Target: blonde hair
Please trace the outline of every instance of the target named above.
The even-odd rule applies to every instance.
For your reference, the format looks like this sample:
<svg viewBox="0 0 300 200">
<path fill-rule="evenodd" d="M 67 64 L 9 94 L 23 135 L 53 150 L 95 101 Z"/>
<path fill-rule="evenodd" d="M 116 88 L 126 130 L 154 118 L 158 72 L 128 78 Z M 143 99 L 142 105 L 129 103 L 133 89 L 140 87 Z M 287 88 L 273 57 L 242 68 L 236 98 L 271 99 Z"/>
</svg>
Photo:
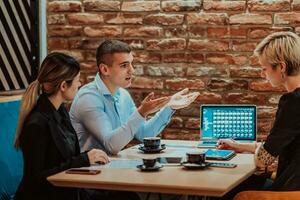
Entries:
<svg viewBox="0 0 300 200">
<path fill-rule="evenodd" d="M 284 62 L 286 65 L 286 75 L 290 76 L 297 75 L 300 70 L 300 39 L 298 35 L 292 32 L 276 32 L 269 35 L 265 38 L 259 43 L 254 51 L 254 54 L 259 57 L 264 57 L 272 66 L 274 70 L 280 62 Z"/>
<path fill-rule="evenodd" d="M 16 149 L 20 147 L 20 138 L 25 120 L 35 106 L 37 101 L 38 96 L 40 89 L 45 94 L 49 96 L 54 94 L 58 91 L 61 84 L 64 80 L 69 85 L 71 85 L 74 78 L 76 77 L 80 70 L 80 65 L 75 59 L 70 56 L 66 55 L 62 53 L 55 52 L 48 55 L 44 60 L 41 66 L 37 79 L 30 84 L 23 95 L 19 114 L 19 118 L 16 132 L 15 145 Z"/>
</svg>

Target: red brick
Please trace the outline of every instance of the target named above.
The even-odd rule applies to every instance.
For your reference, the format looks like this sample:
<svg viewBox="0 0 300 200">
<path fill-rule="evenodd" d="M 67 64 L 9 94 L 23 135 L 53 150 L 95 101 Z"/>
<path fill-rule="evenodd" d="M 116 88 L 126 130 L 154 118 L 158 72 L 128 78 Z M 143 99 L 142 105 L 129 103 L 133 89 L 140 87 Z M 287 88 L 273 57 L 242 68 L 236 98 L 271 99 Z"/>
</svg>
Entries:
<svg viewBox="0 0 300 200">
<path fill-rule="evenodd" d="M 143 21 L 145 24 L 156 25 L 178 25 L 182 24 L 184 19 L 184 15 L 174 14 L 163 14 L 159 13 L 161 14 L 152 14 L 145 17 Z"/>
<path fill-rule="evenodd" d="M 88 27 L 90 26 L 86 27 L 85 26 L 84 31 L 85 35 L 89 37 L 103 37 L 120 36 L 122 32 L 122 31 L 121 27 L 115 26 L 106 26 Z"/>
<path fill-rule="evenodd" d="M 173 128 L 179 128 L 183 127 L 183 122 L 182 118 L 178 117 L 173 117 L 168 125 L 168 127 Z"/>
<path fill-rule="evenodd" d="M 200 67 L 188 67 L 187 72 L 187 76 L 193 76 L 202 77 L 200 76 L 209 77 L 224 77 L 228 76 L 228 74 L 225 68 L 208 67 L 202 66 Z"/>
<path fill-rule="evenodd" d="M 229 29 L 227 28 L 207 28 L 207 37 L 210 38 L 228 38 L 230 36 Z"/>
<path fill-rule="evenodd" d="M 192 129 L 198 129 L 199 131 L 200 127 L 200 119 L 198 118 L 188 118 L 185 124 L 185 128 Z"/>
<path fill-rule="evenodd" d="M 167 53 L 163 55 L 163 62 L 168 63 L 176 63 L 185 62 L 187 61 L 185 53 Z"/>
<path fill-rule="evenodd" d="M 257 109 L 258 118 L 260 119 L 263 118 L 274 118 L 276 113 L 277 109 L 276 107 L 264 106 L 259 106 Z"/>
<path fill-rule="evenodd" d="M 240 26 L 230 26 L 229 30 L 230 32 L 230 37 L 233 38 L 246 38 L 247 36 L 248 29 Z"/>
<path fill-rule="evenodd" d="M 162 10 L 166 12 L 170 12 L 187 11 L 196 11 L 200 10 L 200 2 L 197 2 L 193 0 L 189 0 L 185 1 L 177 0 L 178 1 L 171 0 L 173 1 L 163 1 L 161 4 Z"/>
<path fill-rule="evenodd" d="M 84 57 L 83 52 L 79 51 L 62 50 L 61 50 L 54 49 L 50 52 L 59 52 L 69 55 L 73 57 L 80 62 L 84 60 Z"/>
<path fill-rule="evenodd" d="M 196 117 L 198 117 L 200 114 L 199 105 L 198 105 L 193 104 L 185 108 L 178 110 L 179 111 L 175 112 L 181 116 Z"/>
<path fill-rule="evenodd" d="M 288 12 L 290 13 L 275 13 L 274 16 L 274 23 L 279 25 L 280 24 L 289 25 L 297 23 L 300 23 L 300 13 L 292 12 Z"/>
<path fill-rule="evenodd" d="M 204 55 L 200 53 L 187 53 L 187 62 L 190 63 L 204 63 Z"/>
<path fill-rule="evenodd" d="M 160 1 L 136 1 L 130 2 L 124 1 L 122 5 L 122 6 L 121 10 L 124 11 L 138 12 L 153 11 L 159 11 L 160 9 Z"/>
<path fill-rule="evenodd" d="M 143 19 L 144 15 L 143 14 L 131 13 L 119 13 L 115 14 L 106 14 L 105 17 L 105 22 L 109 24 L 142 24 Z"/>
<path fill-rule="evenodd" d="M 284 11 L 289 11 L 290 9 L 290 1 L 288 0 L 271 0 L 266 1 L 256 0 L 249 0 L 247 4 L 248 6 L 249 11 L 264 11 L 268 12 L 277 11 L 281 12 Z"/>
<path fill-rule="evenodd" d="M 206 103 L 207 104 L 220 104 L 222 100 L 222 96 L 221 95 L 217 93 L 207 92 L 201 92 L 199 96 L 197 97 L 196 102 L 197 103 L 202 104 Z"/>
<path fill-rule="evenodd" d="M 245 10 L 246 6 L 246 2 L 244 1 L 220 1 L 204 0 L 203 2 L 203 6 L 204 10 L 211 11 L 241 11 Z"/>
<path fill-rule="evenodd" d="M 102 23 L 104 22 L 103 15 L 99 14 L 81 13 L 77 13 L 75 14 L 69 14 L 68 13 L 67 18 L 70 24 L 74 25 L 81 24 L 97 24 Z"/>
<path fill-rule="evenodd" d="M 271 33 L 271 30 L 268 28 L 251 28 L 249 31 L 249 37 L 252 38 L 256 39 L 260 38 L 264 38 L 265 37 Z"/>
<path fill-rule="evenodd" d="M 174 140 L 190 140 L 199 141 L 200 137 L 199 130 L 193 131 L 189 130 L 177 129 L 172 129 L 166 128 L 161 134 L 163 139 Z"/>
<path fill-rule="evenodd" d="M 207 54 L 207 58 L 206 59 L 207 63 L 214 64 L 222 65 L 226 64 L 237 65 L 243 65 L 247 63 L 248 61 L 248 57 L 243 55 L 233 54 L 227 54 L 209 53 L 211 54 Z"/>
<path fill-rule="evenodd" d="M 205 35 L 205 28 L 196 26 L 192 26 L 188 28 L 188 33 L 190 38 L 200 37 L 204 37 Z"/>
<path fill-rule="evenodd" d="M 227 42 L 222 41 L 218 41 L 202 40 L 190 39 L 188 45 L 188 49 L 191 50 L 200 51 L 198 50 L 205 51 L 227 51 L 229 48 L 229 43 Z"/>
<path fill-rule="evenodd" d="M 54 25 L 64 24 L 66 23 L 66 19 L 64 14 L 54 14 L 50 15 L 50 13 L 47 17 L 48 25 L 56 24 Z"/>
<path fill-rule="evenodd" d="M 138 50 L 144 49 L 144 44 L 143 40 L 133 39 L 127 39 L 123 40 L 125 39 L 121 40 L 126 43 L 133 49 L 140 49 Z"/>
<path fill-rule="evenodd" d="M 135 70 L 134 75 L 136 76 L 140 76 L 144 75 L 144 67 L 141 65 L 136 65 L 135 63 Z"/>
<path fill-rule="evenodd" d="M 51 49 L 67 49 L 68 47 L 68 40 L 67 40 L 64 38 L 48 38 L 48 48 Z"/>
<path fill-rule="evenodd" d="M 176 90 L 180 90 L 185 88 L 201 90 L 202 89 L 204 89 L 204 85 L 205 85 L 203 81 L 198 79 L 197 80 L 193 80 L 189 79 L 190 80 L 185 79 L 181 79 L 175 78 L 176 79 L 167 80 L 166 79 L 165 86 L 167 89 Z"/>
<path fill-rule="evenodd" d="M 295 30 L 298 35 L 300 35 L 300 27 L 296 27 Z"/>
<path fill-rule="evenodd" d="M 95 72 L 95 74 L 98 70 L 97 65 L 96 67 L 96 62 L 91 62 L 87 63 L 89 62 L 83 62 L 85 63 L 80 63 L 81 72 L 82 71 L 88 71 Z"/>
<path fill-rule="evenodd" d="M 248 42 L 242 41 L 233 41 L 233 51 L 242 52 L 253 52 L 253 51 L 257 45 L 257 42 L 250 42 L 246 41 Z"/>
<path fill-rule="evenodd" d="M 250 86 L 249 84 L 251 90 L 256 91 L 264 91 L 279 92 L 283 92 L 285 91 L 284 87 L 273 87 L 268 81 L 264 80 L 263 81 L 261 80 L 256 80 L 258 81 L 254 81 L 250 82 Z"/>
<path fill-rule="evenodd" d="M 238 66 L 240 67 L 231 67 L 230 70 L 230 77 L 234 77 L 237 78 L 241 77 L 246 78 L 261 78 L 261 68 L 255 67 L 242 67 Z"/>
<path fill-rule="evenodd" d="M 236 14 L 229 17 L 229 23 L 232 24 L 237 24 L 252 25 L 256 25 L 260 24 L 261 25 L 268 24 L 272 24 L 272 19 L 271 15 L 267 14 L 254 14 L 249 13 L 245 14 Z"/>
<path fill-rule="evenodd" d="M 133 27 L 131 28 L 125 28 L 124 32 L 124 36 L 127 37 L 158 37 L 162 35 L 162 28 L 158 27 Z"/>
<path fill-rule="evenodd" d="M 185 72 L 184 73 L 183 67 L 179 66 L 161 65 L 157 66 L 148 66 L 146 70 L 147 75 L 152 76 L 169 76 L 173 77 L 184 76 Z"/>
<path fill-rule="evenodd" d="M 134 52 L 134 62 L 141 63 L 160 63 L 161 59 L 161 54 L 154 53 L 140 52 Z"/>
<path fill-rule="evenodd" d="M 185 37 L 187 36 L 187 32 L 186 27 L 181 26 L 179 27 L 164 27 L 165 36 L 168 37 Z"/>
<path fill-rule="evenodd" d="M 259 119 L 261 120 L 258 120 L 258 132 L 269 132 L 271 130 L 272 126 L 272 121 L 263 119 Z"/>
<path fill-rule="evenodd" d="M 84 50 L 84 54 L 83 52 L 86 61 L 91 62 L 95 62 L 96 64 L 96 52 L 94 51 L 90 51 L 86 50 L 85 52 Z"/>
<path fill-rule="evenodd" d="M 186 46 L 186 42 L 185 39 L 179 38 L 174 38 L 170 39 L 164 39 L 156 40 L 158 39 L 152 40 L 148 40 L 147 43 L 147 49 L 150 50 L 184 50 Z"/>
<path fill-rule="evenodd" d="M 237 90 L 247 90 L 248 88 L 248 82 L 245 80 L 241 80 L 223 79 L 218 79 L 212 78 L 207 84 L 207 88 L 211 91 L 220 91 Z"/>
<path fill-rule="evenodd" d="M 68 45 L 70 49 L 82 49 L 83 40 L 80 38 L 81 39 L 75 38 L 71 38 L 69 39 L 68 40 Z"/>
<path fill-rule="evenodd" d="M 84 0 L 83 4 L 84 6 L 85 11 L 119 11 L 120 9 L 120 1 L 116 1 L 102 0 Z"/>
<path fill-rule="evenodd" d="M 82 48 L 85 49 L 95 49 L 105 40 L 99 39 L 84 39 L 82 42 Z"/>
<path fill-rule="evenodd" d="M 250 55 L 249 62 L 250 60 L 250 65 L 253 66 L 260 66 L 258 58 L 256 56 L 252 55 L 251 57 Z"/>
<path fill-rule="evenodd" d="M 162 80 L 156 79 L 152 79 L 144 77 L 135 77 L 133 81 L 131 86 L 132 88 L 147 89 L 161 89 L 163 88 L 163 84 Z"/>
<path fill-rule="evenodd" d="M 274 105 L 278 105 L 280 97 L 282 96 L 280 95 L 270 95 L 270 98 L 268 100 L 269 103 Z"/>
<path fill-rule="evenodd" d="M 285 31 L 293 31 L 293 28 L 288 26 L 284 26 L 286 27 L 279 27 L 263 28 L 251 28 L 249 31 L 249 38 L 257 39 L 260 38 L 258 39 L 264 38 L 268 35 L 274 32 Z"/>
<path fill-rule="evenodd" d="M 77 1 L 53 1 L 48 3 L 48 11 L 51 12 L 77 12 L 81 11 L 81 2 Z"/>
<path fill-rule="evenodd" d="M 48 37 L 56 36 L 65 37 L 76 36 L 80 36 L 82 33 L 82 27 L 80 26 L 72 26 L 64 25 L 66 26 L 61 25 L 63 26 L 48 26 Z"/>
<path fill-rule="evenodd" d="M 291 7 L 292 5 L 292 10 L 295 11 L 299 11 L 300 9 L 300 0 L 293 0 L 292 3 Z"/>
<path fill-rule="evenodd" d="M 252 104 L 261 105 L 265 105 L 265 104 L 268 94 L 264 94 L 246 93 L 228 93 L 223 96 L 224 103 L 243 104 Z"/>
<path fill-rule="evenodd" d="M 188 13 L 186 19 L 188 24 L 191 25 L 196 25 L 194 24 L 201 25 L 227 25 L 228 23 L 228 15 L 225 13 Z"/>
</svg>

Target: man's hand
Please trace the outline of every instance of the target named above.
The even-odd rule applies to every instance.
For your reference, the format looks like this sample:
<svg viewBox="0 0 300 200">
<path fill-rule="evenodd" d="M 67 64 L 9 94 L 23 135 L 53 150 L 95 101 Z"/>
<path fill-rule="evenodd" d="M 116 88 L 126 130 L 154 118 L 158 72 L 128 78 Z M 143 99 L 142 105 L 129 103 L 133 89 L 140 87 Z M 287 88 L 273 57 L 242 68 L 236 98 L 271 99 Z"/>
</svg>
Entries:
<svg viewBox="0 0 300 200">
<path fill-rule="evenodd" d="M 144 117 L 148 116 L 148 115 L 156 112 L 162 108 L 165 105 L 169 102 L 170 98 L 171 97 L 163 97 L 155 99 L 153 99 L 154 95 L 154 94 L 152 91 L 142 102 L 139 108 L 138 107 L 138 112 Z"/>
<path fill-rule="evenodd" d="M 188 106 L 198 97 L 200 93 L 198 92 L 196 92 L 188 93 L 189 89 L 187 88 L 186 88 L 182 90 L 173 95 L 168 103 L 168 104 L 171 108 L 175 110 L 184 108 Z"/>
</svg>

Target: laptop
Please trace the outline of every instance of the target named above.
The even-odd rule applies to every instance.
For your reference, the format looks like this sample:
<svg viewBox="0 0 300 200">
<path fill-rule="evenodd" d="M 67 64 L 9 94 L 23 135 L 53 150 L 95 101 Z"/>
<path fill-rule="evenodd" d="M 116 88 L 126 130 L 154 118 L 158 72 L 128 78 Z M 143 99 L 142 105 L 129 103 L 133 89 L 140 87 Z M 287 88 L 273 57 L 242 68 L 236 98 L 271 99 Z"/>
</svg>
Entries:
<svg viewBox="0 0 300 200">
<path fill-rule="evenodd" d="M 201 137 L 200 141 L 198 145 L 199 148 L 216 148 L 218 139 L 234 139 L 243 142 L 252 142 L 256 141 L 257 131 L 257 109 L 255 105 L 235 104 L 203 104 L 200 109 L 200 125 Z"/>
</svg>

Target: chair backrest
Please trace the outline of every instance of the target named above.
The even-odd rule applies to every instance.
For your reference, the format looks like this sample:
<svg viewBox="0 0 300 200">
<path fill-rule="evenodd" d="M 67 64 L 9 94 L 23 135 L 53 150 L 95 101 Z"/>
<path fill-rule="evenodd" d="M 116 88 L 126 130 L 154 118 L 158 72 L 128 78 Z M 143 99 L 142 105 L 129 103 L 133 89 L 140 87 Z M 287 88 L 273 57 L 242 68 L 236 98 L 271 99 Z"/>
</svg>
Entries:
<svg viewBox="0 0 300 200">
<path fill-rule="evenodd" d="M 277 192 L 269 191 L 245 191 L 237 194 L 234 198 L 234 200 L 299 200 L 300 198 L 300 191 Z"/>
<path fill-rule="evenodd" d="M 14 147 L 14 142 L 20 106 L 20 96 L 16 97 L 0 97 L 0 178 L 0 199 L 12 199 L 15 193 L 23 175 L 23 163 L 22 152 L 19 150 L 18 152 Z"/>
</svg>

